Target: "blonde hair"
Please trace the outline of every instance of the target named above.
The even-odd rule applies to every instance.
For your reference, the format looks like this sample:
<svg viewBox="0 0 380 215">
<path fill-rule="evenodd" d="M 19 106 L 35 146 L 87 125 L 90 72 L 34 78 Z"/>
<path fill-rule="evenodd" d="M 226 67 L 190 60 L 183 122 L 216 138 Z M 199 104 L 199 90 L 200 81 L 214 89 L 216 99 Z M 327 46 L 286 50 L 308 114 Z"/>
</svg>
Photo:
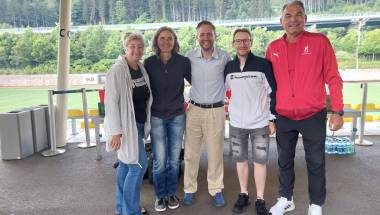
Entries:
<svg viewBox="0 0 380 215">
<path fill-rule="evenodd" d="M 140 40 L 145 47 L 144 40 L 144 38 L 140 33 L 128 32 L 124 35 L 123 43 L 123 47 L 126 48 L 132 40 Z"/>
</svg>

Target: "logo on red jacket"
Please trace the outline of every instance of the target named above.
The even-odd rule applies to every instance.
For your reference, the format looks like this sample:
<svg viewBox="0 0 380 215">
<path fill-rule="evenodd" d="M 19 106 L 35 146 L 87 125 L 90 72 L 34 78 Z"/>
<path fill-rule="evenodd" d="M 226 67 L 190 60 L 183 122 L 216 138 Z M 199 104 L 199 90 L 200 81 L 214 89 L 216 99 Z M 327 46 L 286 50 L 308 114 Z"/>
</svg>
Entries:
<svg viewBox="0 0 380 215">
<path fill-rule="evenodd" d="M 310 55 L 311 53 L 309 49 L 309 47 L 307 44 L 304 48 L 302 55 Z"/>
</svg>

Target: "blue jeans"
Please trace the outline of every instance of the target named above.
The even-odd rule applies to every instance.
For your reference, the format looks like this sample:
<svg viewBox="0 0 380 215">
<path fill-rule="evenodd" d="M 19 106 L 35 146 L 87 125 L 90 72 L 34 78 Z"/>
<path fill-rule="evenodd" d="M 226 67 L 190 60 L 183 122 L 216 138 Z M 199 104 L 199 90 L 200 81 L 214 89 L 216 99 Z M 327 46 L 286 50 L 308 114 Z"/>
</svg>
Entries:
<svg viewBox="0 0 380 215">
<path fill-rule="evenodd" d="M 119 166 L 117 167 L 116 182 L 116 190 L 115 194 L 116 208 L 116 212 L 125 215 L 141 215 L 140 206 L 140 191 L 144 174 L 145 174 L 147 167 L 147 159 L 143 141 L 144 131 L 144 124 L 137 123 L 138 136 L 139 152 L 139 164 L 126 164 L 120 161 L 119 162 Z"/>
<path fill-rule="evenodd" d="M 156 117 L 152 117 L 151 122 L 151 137 L 153 149 L 153 184 L 157 199 L 175 195 L 178 181 L 180 160 L 179 159 L 182 146 L 183 135 L 185 126 L 185 115 L 182 114 L 169 119 L 163 119 Z"/>
</svg>

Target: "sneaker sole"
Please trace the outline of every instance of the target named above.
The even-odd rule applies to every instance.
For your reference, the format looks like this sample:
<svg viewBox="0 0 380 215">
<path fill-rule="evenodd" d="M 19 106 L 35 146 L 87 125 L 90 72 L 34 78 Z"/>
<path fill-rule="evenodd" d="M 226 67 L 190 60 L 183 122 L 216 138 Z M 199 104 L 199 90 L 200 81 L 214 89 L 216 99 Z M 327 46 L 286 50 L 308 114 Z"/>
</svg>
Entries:
<svg viewBox="0 0 380 215">
<path fill-rule="evenodd" d="M 155 211 L 160 212 L 166 211 L 166 208 L 161 209 L 155 208 Z"/>
<path fill-rule="evenodd" d="M 168 205 L 169 209 L 173 209 L 171 210 L 179 208 L 179 204 L 173 206 L 169 206 Z"/>
<path fill-rule="evenodd" d="M 218 205 L 214 203 L 214 206 L 217 208 L 221 208 L 225 206 L 226 204 L 226 203 L 219 205 Z"/>
<path fill-rule="evenodd" d="M 290 207 L 286 209 L 285 209 L 283 214 L 287 212 L 289 212 L 295 210 L 295 205 L 293 204 L 291 205 L 290 206 Z M 269 213 L 270 215 L 274 215 L 270 210 Z"/>
</svg>

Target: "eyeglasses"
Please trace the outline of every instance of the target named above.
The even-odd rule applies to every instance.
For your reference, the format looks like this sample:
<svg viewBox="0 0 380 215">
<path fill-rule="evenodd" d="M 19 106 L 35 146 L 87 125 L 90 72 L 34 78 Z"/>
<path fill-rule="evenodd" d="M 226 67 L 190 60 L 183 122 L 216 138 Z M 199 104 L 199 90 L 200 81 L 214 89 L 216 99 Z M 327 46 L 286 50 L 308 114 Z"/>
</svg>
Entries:
<svg viewBox="0 0 380 215">
<path fill-rule="evenodd" d="M 235 39 L 233 42 L 238 45 L 243 44 L 241 43 L 248 44 L 252 42 L 252 40 L 250 39 Z"/>
</svg>

